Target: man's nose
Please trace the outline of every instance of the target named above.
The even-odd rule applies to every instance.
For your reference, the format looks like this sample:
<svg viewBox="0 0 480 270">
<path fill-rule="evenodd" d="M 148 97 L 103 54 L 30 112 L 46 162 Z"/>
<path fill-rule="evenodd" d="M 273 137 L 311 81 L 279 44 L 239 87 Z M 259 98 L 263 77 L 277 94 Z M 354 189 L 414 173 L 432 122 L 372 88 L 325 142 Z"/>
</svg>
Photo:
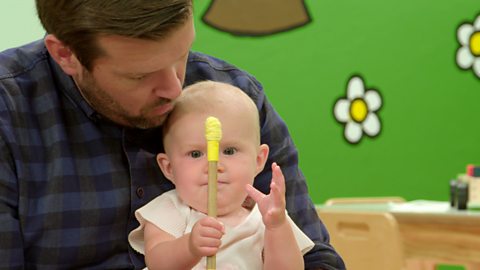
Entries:
<svg viewBox="0 0 480 270">
<path fill-rule="evenodd" d="M 157 74 L 155 74 L 154 80 L 153 91 L 154 95 L 160 98 L 172 100 L 176 99 L 181 93 L 182 89 L 182 82 L 177 73 L 174 67 L 169 69 L 163 70 Z"/>
</svg>

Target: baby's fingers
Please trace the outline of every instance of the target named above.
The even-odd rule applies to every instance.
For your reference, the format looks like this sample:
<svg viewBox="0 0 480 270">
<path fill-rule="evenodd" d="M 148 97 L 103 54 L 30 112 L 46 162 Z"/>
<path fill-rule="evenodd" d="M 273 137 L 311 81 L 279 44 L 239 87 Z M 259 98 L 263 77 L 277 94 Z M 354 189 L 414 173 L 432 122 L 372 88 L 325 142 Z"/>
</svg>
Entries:
<svg viewBox="0 0 480 270">
<path fill-rule="evenodd" d="M 247 185 L 246 186 L 246 190 L 248 195 L 257 203 L 259 203 L 266 195 L 259 191 L 251 185 L 249 184 Z"/>
<path fill-rule="evenodd" d="M 270 187 L 271 188 L 271 192 L 274 192 L 276 198 L 279 195 L 283 197 L 285 193 L 285 179 L 280 167 L 274 162 L 272 165 L 272 179 Z"/>
<path fill-rule="evenodd" d="M 194 226 L 190 235 L 189 246 L 191 253 L 197 256 L 209 256 L 215 254 L 218 250 L 221 244 L 221 238 L 224 233 L 224 228 L 223 224 L 219 222 L 215 219 L 211 217 L 205 217 L 207 218 L 200 219 Z"/>
<path fill-rule="evenodd" d="M 201 219 L 197 222 L 200 227 L 198 228 L 202 228 L 203 233 L 205 236 L 214 237 L 219 237 L 218 234 L 219 232 L 222 236 L 225 232 L 225 228 L 223 224 L 216 219 L 212 217 L 206 217 Z"/>
</svg>

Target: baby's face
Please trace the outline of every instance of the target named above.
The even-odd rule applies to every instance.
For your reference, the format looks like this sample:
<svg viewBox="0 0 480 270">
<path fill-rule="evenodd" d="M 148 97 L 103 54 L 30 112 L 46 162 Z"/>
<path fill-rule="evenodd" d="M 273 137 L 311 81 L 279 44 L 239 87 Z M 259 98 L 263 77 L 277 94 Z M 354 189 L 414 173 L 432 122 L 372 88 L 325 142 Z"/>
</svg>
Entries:
<svg viewBox="0 0 480 270">
<path fill-rule="evenodd" d="M 214 116 L 220 120 L 222 127 L 222 138 L 220 142 L 217 176 L 218 177 L 217 210 L 219 216 L 225 215 L 239 209 L 246 196 L 245 186 L 252 183 L 256 175 L 263 167 L 264 159 L 261 155 L 265 155 L 264 150 L 262 154 L 257 135 L 258 127 L 255 127 L 249 117 L 241 117 L 237 114 L 229 114 L 223 111 L 217 115 L 189 114 L 176 118 L 165 139 L 165 148 L 170 161 L 172 180 L 181 199 L 196 210 L 206 213 L 207 209 L 208 168 L 207 151 L 207 143 L 205 137 L 205 121 L 208 116 Z"/>
</svg>

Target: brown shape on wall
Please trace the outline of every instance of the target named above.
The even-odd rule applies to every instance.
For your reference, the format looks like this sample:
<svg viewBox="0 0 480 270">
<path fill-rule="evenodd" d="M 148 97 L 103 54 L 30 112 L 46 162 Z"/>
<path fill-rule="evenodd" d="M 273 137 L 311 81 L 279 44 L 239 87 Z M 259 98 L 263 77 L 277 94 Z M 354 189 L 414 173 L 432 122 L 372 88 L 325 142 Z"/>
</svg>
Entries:
<svg viewBox="0 0 480 270">
<path fill-rule="evenodd" d="M 213 0 L 202 18 L 205 23 L 221 31 L 227 32 L 235 35 L 250 36 L 261 36 L 273 34 L 286 31 L 303 26 L 311 21 L 311 19 L 306 8 L 303 0 Z"/>
</svg>

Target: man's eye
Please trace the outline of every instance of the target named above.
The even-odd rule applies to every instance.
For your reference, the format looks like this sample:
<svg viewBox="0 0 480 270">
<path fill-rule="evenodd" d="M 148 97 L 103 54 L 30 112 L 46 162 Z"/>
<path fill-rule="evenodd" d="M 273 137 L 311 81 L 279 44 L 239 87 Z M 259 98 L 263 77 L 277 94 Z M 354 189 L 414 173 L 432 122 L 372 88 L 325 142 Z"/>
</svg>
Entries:
<svg viewBox="0 0 480 270">
<path fill-rule="evenodd" d="M 143 75 L 137 75 L 139 76 L 134 76 L 130 77 L 130 79 L 135 80 L 141 80 L 145 78 L 147 76 Z"/>
<path fill-rule="evenodd" d="M 203 153 L 197 150 L 193 150 L 195 151 L 191 151 L 189 155 L 193 158 L 200 158 L 203 154 Z"/>
<path fill-rule="evenodd" d="M 226 155 L 232 155 L 236 153 L 237 151 L 238 150 L 232 147 L 228 147 L 230 148 L 227 148 L 222 152 Z"/>
</svg>

